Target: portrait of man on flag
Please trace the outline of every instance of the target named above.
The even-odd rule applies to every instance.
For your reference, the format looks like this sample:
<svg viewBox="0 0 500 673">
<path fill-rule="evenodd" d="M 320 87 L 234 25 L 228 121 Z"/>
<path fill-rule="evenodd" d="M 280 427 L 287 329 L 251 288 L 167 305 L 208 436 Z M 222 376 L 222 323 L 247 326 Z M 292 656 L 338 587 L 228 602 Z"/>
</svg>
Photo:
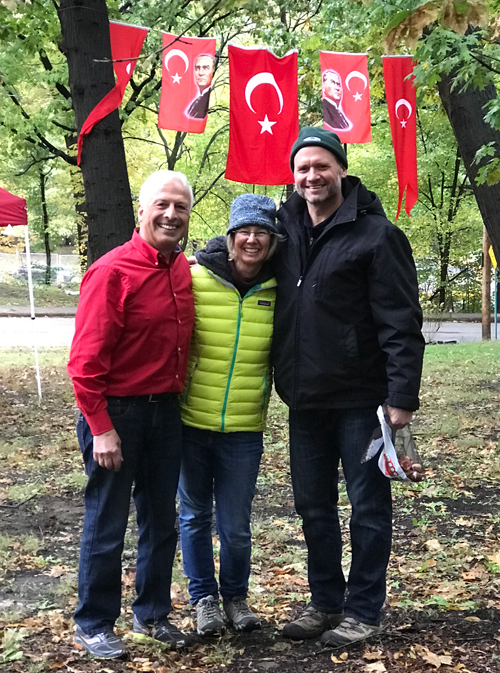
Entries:
<svg viewBox="0 0 500 673">
<path fill-rule="evenodd" d="M 209 54 L 203 53 L 196 57 L 194 65 L 194 77 L 199 90 L 197 97 L 191 102 L 186 112 L 187 117 L 197 119 L 204 119 L 208 113 L 209 99 L 214 70 L 214 58 Z"/>
<path fill-rule="evenodd" d="M 326 69 L 322 75 L 322 96 L 323 118 L 325 124 L 333 130 L 351 130 L 353 125 L 351 121 L 346 116 L 342 108 L 343 88 L 342 79 L 338 72 L 332 69 Z"/>
</svg>

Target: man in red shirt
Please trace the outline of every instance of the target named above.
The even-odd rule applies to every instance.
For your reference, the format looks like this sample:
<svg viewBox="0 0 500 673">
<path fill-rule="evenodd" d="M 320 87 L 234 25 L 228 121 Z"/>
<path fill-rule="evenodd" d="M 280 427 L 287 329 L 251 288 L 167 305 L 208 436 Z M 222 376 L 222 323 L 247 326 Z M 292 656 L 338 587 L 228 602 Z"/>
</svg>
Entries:
<svg viewBox="0 0 500 673">
<path fill-rule="evenodd" d="M 132 486 L 139 532 L 136 572 L 137 597 L 133 605 L 134 630 L 174 646 L 188 646 L 188 637 L 169 622 L 171 571 L 176 547 L 175 502 L 181 455 L 181 424 L 177 395 L 183 390 L 194 312 L 189 264 L 177 243 L 186 236 L 193 199 L 192 191 L 184 174 L 166 170 L 152 173 L 140 190 L 138 216 L 140 225 L 130 241 L 99 258 L 84 275 L 68 369 L 81 413 L 77 425 L 77 434 L 88 478 L 85 494 L 85 514 L 79 566 L 79 603 L 75 613 L 75 644 L 99 658 L 118 658 L 126 652 L 125 645 L 113 630 L 121 605 L 121 556 L 127 526 Z"/>
</svg>

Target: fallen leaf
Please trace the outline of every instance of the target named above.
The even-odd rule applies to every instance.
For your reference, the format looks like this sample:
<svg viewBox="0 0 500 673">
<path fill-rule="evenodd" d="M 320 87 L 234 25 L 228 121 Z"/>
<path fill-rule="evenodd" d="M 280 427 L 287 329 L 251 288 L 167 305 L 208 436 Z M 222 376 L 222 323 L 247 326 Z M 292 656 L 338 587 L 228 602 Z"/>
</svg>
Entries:
<svg viewBox="0 0 500 673">
<path fill-rule="evenodd" d="M 442 546 L 441 545 L 437 539 L 430 539 L 432 540 L 428 540 L 425 542 L 425 546 L 428 551 L 433 551 L 433 552 L 442 550 Z"/>
<path fill-rule="evenodd" d="M 422 659 L 436 668 L 440 668 L 441 662 L 439 656 L 430 651 L 429 649 L 421 645 L 416 644 L 415 649 L 416 651 Z"/>
<path fill-rule="evenodd" d="M 439 655 L 439 659 L 442 665 L 451 666 L 452 664 L 452 657 L 449 655 Z"/>
<path fill-rule="evenodd" d="M 372 651 L 366 650 L 363 655 L 363 659 L 370 661 L 380 660 L 382 658 L 383 654 L 382 650 Z"/>
<path fill-rule="evenodd" d="M 379 661 L 373 663 L 365 665 L 364 671 L 367 673 L 383 673 L 387 671 L 387 670 L 383 662 Z"/>
<path fill-rule="evenodd" d="M 334 655 L 332 653 L 331 658 L 332 662 L 335 663 L 339 664 L 345 662 L 348 658 L 348 654 L 347 652 L 343 652 L 338 658 Z"/>
<path fill-rule="evenodd" d="M 469 616 L 465 618 L 465 621 L 472 622 L 481 622 L 481 619 L 475 616 Z"/>
</svg>

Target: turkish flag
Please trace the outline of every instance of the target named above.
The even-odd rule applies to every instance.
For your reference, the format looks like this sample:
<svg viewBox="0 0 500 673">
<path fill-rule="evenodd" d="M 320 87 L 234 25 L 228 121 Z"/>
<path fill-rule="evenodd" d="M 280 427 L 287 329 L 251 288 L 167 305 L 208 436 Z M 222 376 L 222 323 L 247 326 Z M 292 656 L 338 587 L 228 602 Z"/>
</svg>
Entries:
<svg viewBox="0 0 500 673">
<path fill-rule="evenodd" d="M 27 207 L 25 198 L 18 197 L 5 190 L 0 187 L 0 226 L 6 226 L 27 225 Z"/>
<path fill-rule="evenodd" d="M 84 136 L 90 133 L 93 127 L 101 120 L 120 106 L 122 102 L 125 90 L 135 68 L 136 60 L 140 53 L 146 36 L 150 29 L 114 21 L 110 21 L 110 33 L 111 51 L 116 82 L 114 87 L 98 104 L 91 112 L 83 124 L 78 139 L 78 147 L 77 164 L 80 165 L 83 141 Z"/>
<path fill-rule="evenodd" d="M 406 188 L 405 210 L 408 215 L 418 199 L 417 158 L 416 153 L 416 92 L 413 82 L 414 78 L 412 74 L 414 65 L 413 56 L 388 56 L 383 58 L 383 67 L 388 110 L 399 183 L 399 195 L 396 221 L 399 217 L 403 196 Z"/>
<path fill-rule="evenodd" d="M 162 84 L 158 123 L 159 128 L 192 133 L 201 133 L 205 130 L 213 75 L 216 43 L 216 38 L 196 38 L 186 37 L 178 38 L 173 34 L 163 33 L 163 63 Z"/>
<path fill-rule="evenodd" d="M 342 143 L 366 143 L 372 141 L 371 132 L 370 97 L 367 61 L 367 54 L 355 54 L 320 51 L 320 57 L 322 92 L 323 124 L 325 129 L 332 130 L 338 135 Z"/>
<path fill-rule="evenodd" d="M 243 48 L 229 45 L 230 102 L 230 123 L 229 146 L 225 177 L 230 180 L 253 184 L 273 185 L 294 183 L 289 163 L 290 150 L 298 135 L 298 106 L 297 51 L 292 51 L 280 59 L 265 48 Z"/>
</svg>

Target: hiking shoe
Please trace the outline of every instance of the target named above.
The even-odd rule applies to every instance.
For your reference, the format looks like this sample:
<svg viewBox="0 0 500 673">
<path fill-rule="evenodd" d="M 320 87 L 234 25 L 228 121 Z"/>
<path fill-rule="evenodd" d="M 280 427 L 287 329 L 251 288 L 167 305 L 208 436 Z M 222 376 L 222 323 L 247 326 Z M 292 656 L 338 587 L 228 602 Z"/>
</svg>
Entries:
<svg viewBox="0 0 500 673">
<path fill-rule="evenodd" d="M 289 638 L 296 640 L 315 638 L 324 633 L 327 629 L 339 625 L 343 619 L 343 613 L 326 613 L 318 610 L 310 603 L 297 619 L 285 625 L 282 631 L 283 636 Z"/>
<path fill-rule="evenodd" d="M 261 621 L 257 616 L 250 608 L 247 604 L 245 597 L 234 597 L 232 600 L 223 602 L 224 611 L 229 622 L 236 631 L 249 632 L 261 628 Z"/>
<path fill-rule="evenodd" d="M 382 629 L 380 625 L 372 625 L 363 623 L 351 617 L 346 617 L 339 626 L 332 630 L 325 631 L 321 638 L 321 643 L 328 646 L 338 647 L 361 641 L 381 633 Z"/>
<path fill-rule="evenodd" d="M 170 646 L 172 649 L 189 647 L 195 644 L 196 640 L 192 634 L 186 634 L 181 631 L 174 625 L 166 619 L 157 622 L 153 624 L 148 624 L 143 622 L 134 614 L 133 625 L 133 629 L 134 633 L 138 633 L 152 638 Z"/>
<path fill-rule="evenodd" d="M 96 634 L 92 636 L 85 634 L 81 628 L 77 626 L 74 636 L 74 640 L 75 644 L 78 649 L 85 649 L 90 654 L 95 657 L 105 659 L 113 659 L 122 657 L 126 652 L 126 647 L 122 640 L 112 631 L 107 631 Z"/>
<path fill-rule="evenodd" d="M 208 636 L 218 634 L 223 635 L 226 630 L 226 626 L 219 604 L 218 599 L 210 595 L 199 600 L 196 604 L 197 632 L 201 636 Z"/>
</svg>

